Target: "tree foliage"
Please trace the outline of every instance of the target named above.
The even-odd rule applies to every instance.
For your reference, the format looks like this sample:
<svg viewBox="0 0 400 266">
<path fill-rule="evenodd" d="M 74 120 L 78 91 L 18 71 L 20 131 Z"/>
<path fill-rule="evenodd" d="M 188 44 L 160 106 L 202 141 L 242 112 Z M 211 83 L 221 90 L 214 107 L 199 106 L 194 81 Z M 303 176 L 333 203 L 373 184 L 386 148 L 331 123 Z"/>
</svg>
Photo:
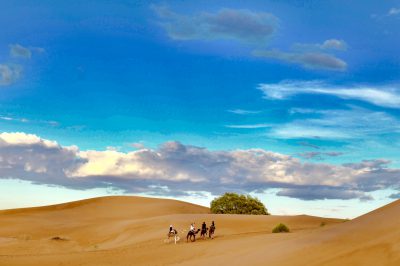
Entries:
<svg viewBox="0 0 400 266">
<path fill-rule="evenodd" d="M 234 193 L 226 193 L 219 197 L 214 199 L 211 203 L 211 212 L 217 214 L 240 214 L 263 215 L 268 215 L 267 210 L 263 203 L 259 201 L 259 199 L 252 197 L 248 195 L 241 195 Z"/>
</svg>

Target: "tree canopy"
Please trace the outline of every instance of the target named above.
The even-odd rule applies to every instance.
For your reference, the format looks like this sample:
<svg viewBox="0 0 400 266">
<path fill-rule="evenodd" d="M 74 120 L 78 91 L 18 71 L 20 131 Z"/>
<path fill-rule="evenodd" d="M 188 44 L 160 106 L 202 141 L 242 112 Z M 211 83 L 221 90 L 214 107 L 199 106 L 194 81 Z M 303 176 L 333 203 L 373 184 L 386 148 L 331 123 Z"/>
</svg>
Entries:
<svg viewBox="0 0 400 266">
<path fill-rule="evenodd" d="M 211 202 L 211 206 L 210 208 L 212 213 L 219 214 L 241 214 L 262 215 L 268 215 L 267 209 L 262 202 L 258 199 L 249 195 L 241 195 L 234 193 L 226 193 L 221 196 L 216 198 Z"/>
</svg>

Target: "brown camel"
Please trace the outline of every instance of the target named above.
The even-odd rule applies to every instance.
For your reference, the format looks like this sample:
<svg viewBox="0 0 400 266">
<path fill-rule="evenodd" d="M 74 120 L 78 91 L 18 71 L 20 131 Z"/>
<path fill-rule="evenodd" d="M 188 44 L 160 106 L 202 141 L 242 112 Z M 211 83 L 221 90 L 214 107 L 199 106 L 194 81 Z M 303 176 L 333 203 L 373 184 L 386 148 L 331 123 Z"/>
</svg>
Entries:
<svg viewBox="0 0 400 266">
<path fill-rule="evenodd" d="M 200 231 L 200 229 L 196 229 L 198 230 L 194 232 L 193 231 L 189 231 L 187 235 L 187 243 L 190 238 L 191 242 L 194 242 L 196 240 L 196 236 Z"/>
</svg>

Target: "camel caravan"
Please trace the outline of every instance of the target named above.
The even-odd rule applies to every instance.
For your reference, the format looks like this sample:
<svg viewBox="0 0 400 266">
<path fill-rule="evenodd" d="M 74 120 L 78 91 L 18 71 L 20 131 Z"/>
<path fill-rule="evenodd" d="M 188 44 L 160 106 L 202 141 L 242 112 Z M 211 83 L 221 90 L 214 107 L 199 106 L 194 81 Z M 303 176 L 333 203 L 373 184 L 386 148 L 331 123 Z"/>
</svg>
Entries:
<svg viewBox="0 0 400 266">
<path fill-rule="evenodd" d="M 200 231 L 200 236 L 203 240 L 206 239 L 208 233 L 208 238 L 213 239 L 214 237 L 215 229 L 216 229 L 214 221 L 213 220 L 209 229 L 204 221 L 201 228 L 202 229 L 196 229 L 194 221 L 191 225 L 186 237 L 187 242 L 192 241 L 190 242 L 195 242 L 196 240 L 196 236 Z M 164 241 L 169 243 L 171 238 L 174 240 L 175 244 L 180 240 L 180 237 L 178 236 L 178 232 L 171 224 L 167 236 L 169 238 Z"/>
</svg>

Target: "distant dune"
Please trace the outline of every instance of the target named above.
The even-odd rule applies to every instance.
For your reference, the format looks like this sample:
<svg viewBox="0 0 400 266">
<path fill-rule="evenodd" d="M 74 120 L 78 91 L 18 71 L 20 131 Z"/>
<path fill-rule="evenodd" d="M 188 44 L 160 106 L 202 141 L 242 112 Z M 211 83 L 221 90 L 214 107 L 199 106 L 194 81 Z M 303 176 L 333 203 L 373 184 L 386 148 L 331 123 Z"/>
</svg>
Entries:
<svg viewBox="0 0 400 266">
<path fill-rule="evenodd" d="M 269 216 L 223 215 L 209 214 L 209 209 L 201 206 L 173 200 L 120 196 L 122 197 L 105 197 L 49 206 L 0 211 L 0 265 L 190 265 L 400 265 L 400 201 L 396 202 L 351 221 L 305 216 Z M 190 223 L 194 221 L 199 227 L 204 220 L 208 225 L 214 219 L 217 228 L 215 239 L 199 240 L 193 243 L 186 243 L 185 236 Z M 182 239 L 176 244 L 164 242 L 170 224 L 174 225 L 178 230 Z M 284 223 L 291 229 L 291 233 L 272 234 L 271 230 L 277 223 Z"/>
</svg>

